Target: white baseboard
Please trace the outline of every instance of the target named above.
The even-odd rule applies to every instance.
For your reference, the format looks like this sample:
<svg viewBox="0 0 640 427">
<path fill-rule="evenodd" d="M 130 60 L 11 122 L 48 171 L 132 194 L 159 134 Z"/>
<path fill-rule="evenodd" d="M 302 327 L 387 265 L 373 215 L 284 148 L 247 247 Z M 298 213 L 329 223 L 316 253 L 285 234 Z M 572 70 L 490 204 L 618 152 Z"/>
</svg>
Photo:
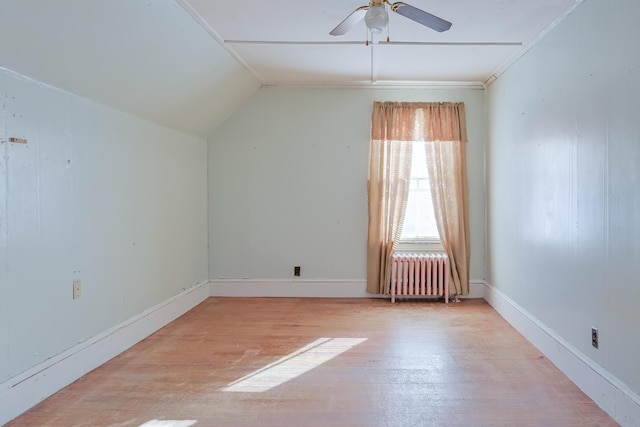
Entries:
<svg viewBox="0 0 640 427">
<path fill-rule="evenodd" d="M 345 280 L 317 279 L 306 280 L 284 279 L 216 279 L 211 281 L 210 296 L 239 297 L 303 297 L 326 298 L 390 298 L 386 295 L 370 294 L 366 292 L 366 280 L 362 279 Z M 470 294 L 461 298 L 484 298 L 485 285 L 483 281 L 470 281 Z"/>
<path fill-rule="evenodd" d="M 211 281 L 210 290 L 210 296 L 239 297 L 303 297 L 326 298 L 372 298 L 379 297 L 379 295 L 367 294 L 366 289 L 366 281 L 356 279 L 352 280 L 310 279 L 305 280 L 285 279 L 216 279 Z"/>
<path fill-rule="evenodd" d="M 470 280 L 469 287 L 469 294 L 460 296 L 461 299 L 468 299 L 485 298 L 485 292 L 486 286 L 484 281 Z"/>
<path fill-rule="evenodd" d="M 640 397 L 618 379 L 587 357 L 572 345 L 534 317 L 495 287 L 485 283 L 484 298 L 499 314 L 539 350 L 588 396 L 622 426 L 636 427 L 640 426 Z"/>
<path fill-rule="evenodd" d="M 209 282 L 207 281 L 186 290 L 180 294 L 66 351 L 0 384 L 0 426 L 13 419 L 38 403 L 124 351 L 182 315 L 209 297 Z"/>
</svg>

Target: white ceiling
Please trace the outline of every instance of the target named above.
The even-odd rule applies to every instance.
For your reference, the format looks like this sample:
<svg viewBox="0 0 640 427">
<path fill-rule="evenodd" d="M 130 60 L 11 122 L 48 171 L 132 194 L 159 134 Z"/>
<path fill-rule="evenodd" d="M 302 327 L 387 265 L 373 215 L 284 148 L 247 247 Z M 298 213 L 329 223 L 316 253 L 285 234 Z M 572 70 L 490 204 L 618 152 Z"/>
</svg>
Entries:
<svg viewBox="0 0 640 427">
<path fill-rule="evenodd" d="M 409 4 L 451 21 L 454 25 L 448 32 L 438 33 L 399 15 L 390 12 L 390 44 L 365 45 L 366 33 L 364 21 L 343 37 L 332 37 L 328 33 L 356 8 L 366 3 L 360 0 L 326 0 L 318 2 L 293 0 L 0 0 L 0 67 L 173 129 L 207 138 L 262 85 L 373 85 L 463 85 L 480 87 L 502 71 L 542 34 L 583 0 L 410 0 Z M 0 87 L 0 95 L 10 89 Z"/>
<path fill-rule="evenodd" d="M 325 0 L 312 2 L 296 0 L 177 0 L 203 27 L 264 84 L 283 85 L 422 84 L 482 84 L 491 80 L 515 60 L 542 34 L 583 0 L 411 0 L 406 3 L 452 22 L 451 30 L 438 33 L 400 15 L 390 12 L 389 32 L 391 43 L 386 45 L 386 33 L 366 47 L 367 30 L 363 20 L 345 36 L 334 37 L 328 33 L 356 8 L 369 3 L 365 0 Z"/>
</svg>

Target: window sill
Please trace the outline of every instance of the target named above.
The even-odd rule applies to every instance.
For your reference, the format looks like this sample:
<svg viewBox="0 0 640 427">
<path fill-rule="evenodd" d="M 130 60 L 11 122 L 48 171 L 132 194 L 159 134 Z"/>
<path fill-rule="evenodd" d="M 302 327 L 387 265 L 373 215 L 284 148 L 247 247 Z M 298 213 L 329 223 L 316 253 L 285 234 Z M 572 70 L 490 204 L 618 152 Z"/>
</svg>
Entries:
<svg viewBox="0 0 640 427">
<path fill-rule="evenodd" d="M 436 253 L 444 253 L 443 247 L 439 241 L 426 241 L 423 240 L 419 241 L 399 241 L 396 251 L 400 253 L 414 252 L 423 253 L 421 252 Z"/>
</svg>

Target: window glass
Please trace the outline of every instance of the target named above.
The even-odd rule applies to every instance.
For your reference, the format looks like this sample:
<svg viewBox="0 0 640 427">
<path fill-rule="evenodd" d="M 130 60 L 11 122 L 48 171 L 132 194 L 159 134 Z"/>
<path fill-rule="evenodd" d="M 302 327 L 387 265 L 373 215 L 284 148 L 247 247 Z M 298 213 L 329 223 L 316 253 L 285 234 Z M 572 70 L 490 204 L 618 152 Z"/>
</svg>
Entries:
<svg viewBox="0 0 640 427">
<path fill-rule="evenodd" d="M 440 241 L 435 218 L 431 196 L 430 186 L 426 163 L 425 142 L 416 142 L 413 148 L 411 176 L 410 186 L 404 223 L 400 240 L 407 241 L 432 240 Z"/>
</svg>

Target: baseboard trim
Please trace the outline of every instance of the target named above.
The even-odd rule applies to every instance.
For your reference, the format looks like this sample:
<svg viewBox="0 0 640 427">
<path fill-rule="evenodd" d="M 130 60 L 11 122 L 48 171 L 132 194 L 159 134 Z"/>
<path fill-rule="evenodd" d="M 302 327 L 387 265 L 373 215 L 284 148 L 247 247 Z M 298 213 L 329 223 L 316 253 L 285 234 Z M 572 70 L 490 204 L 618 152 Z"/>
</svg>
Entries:
<svg viewBox="0 0 640 427">
<path fill-rule="evenodd" d="M 552 362 L 589 397 L 622 426 L 640 426 L 640 396 L 561 337 L 492 285 L 485 283 L 484 298 L 498 313 Z"/>
<path fill-rule="evenodd" d="M 324 298 L 389 298 L 389 295 L 370 294 L 366 292 L 366 280 L 362 279 L 345 280 L 337 279 L 306 279 L 302 280 L 288 279 L 215 279 L 211 281 L 210 290 L 211 297 L 301 297 Z M 470 281 L 470 294 L 461 298 L 483 298 L 485 286 L 483 281 Z"/>
<path fill-rule="evenodd" d="M 469 294 L 460 296 L 461 299 L 473 299 L 484 298 L 485 294 L 486 286 L 484 281 L 478 280 L 470 280 L 469 287 Z"/>
<path fill-rule="evenodd" d="M 324 298 L 373 298 L 380 297 L 380 295 L 368 294 L 366 290 L 366 281 L 357 279 L 338 280 L 328 279 L 307 279 L 303 280 L 287 279 L 213 279 L 210 285 L 210 296 L 217 297 L 301 297 Z"/>
<path fill-rule="evenodd" d="M 209 280 L 199 284 L 88 340 L 0 384 L 0 426 L 11 420 L 43 400 L 124 351 L 182 315 L 209 297 Z"/>
</svg>

